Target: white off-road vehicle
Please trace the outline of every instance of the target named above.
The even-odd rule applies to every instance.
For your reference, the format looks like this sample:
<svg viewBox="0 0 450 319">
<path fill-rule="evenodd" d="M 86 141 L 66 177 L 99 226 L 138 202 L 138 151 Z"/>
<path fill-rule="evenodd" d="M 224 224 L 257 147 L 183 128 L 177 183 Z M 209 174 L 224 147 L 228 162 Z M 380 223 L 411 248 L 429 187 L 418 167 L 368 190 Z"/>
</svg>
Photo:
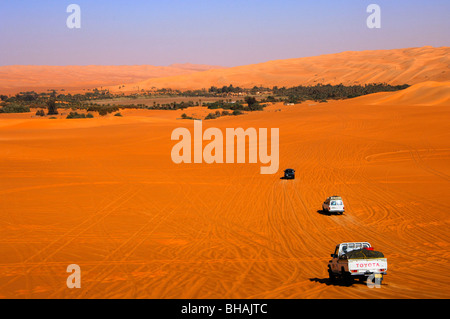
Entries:
<svg viewBox="0 0 450 319">
<path fill-rule="evenodd" d="M 331 196 L 326 199 L 326 200 L 322 205 L 322 211 L 331 214 L 331 213 L 342 214 L 345 212 L 344 204 L 342 198 L 339 196 Z"/>
<path fill-rule="evenodd" d="M 375 281 L 380 284 L 387 272 L 387 260 L 382 253 L 374 250 L 368 242 L 348 242 L 337 245 L 333 254 L 331 254 L 332 259 L 328 263 L 328 270 L 330 282 L 338 278 L 348 282 L 356 277 L 361 280 L 365 280 L 370 276 L 371 281 Z"/>
</svg>

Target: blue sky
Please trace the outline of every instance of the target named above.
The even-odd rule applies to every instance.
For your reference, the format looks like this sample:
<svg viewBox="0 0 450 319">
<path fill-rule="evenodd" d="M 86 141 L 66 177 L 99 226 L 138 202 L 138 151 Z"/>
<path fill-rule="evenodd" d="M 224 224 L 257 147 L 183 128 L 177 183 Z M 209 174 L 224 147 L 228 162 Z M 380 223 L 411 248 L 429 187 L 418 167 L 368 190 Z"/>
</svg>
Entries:
<svg viewBox="0 0 450 319">
<path fill-rule="evenodd" d="M 353 50 L 391 49 L 429 45 L 436 46 L 450 46 L 450 0 L 417 1 L 413 0 L 314 0 L 285 0 L 279 1 L 257 0 L 226 1 L 216 0 L 169 0 L 161 1 L 49 0 L 0 0 L 0 65 L 26 64 L 31 65 L 132 65 L 137 64 L 168 65 L 174 63 L 194 63 L 229 66 L 243 65 L 271 60 L 309 56 Z M 366 25 L 367 14 L 366 9 L 371 2 L 381 6 L 381 29 L 369 29 Z M 73 3 L 81 6 L 81 29 L 70 29 L 66 27 L 67 6 Z"/>
</svg>

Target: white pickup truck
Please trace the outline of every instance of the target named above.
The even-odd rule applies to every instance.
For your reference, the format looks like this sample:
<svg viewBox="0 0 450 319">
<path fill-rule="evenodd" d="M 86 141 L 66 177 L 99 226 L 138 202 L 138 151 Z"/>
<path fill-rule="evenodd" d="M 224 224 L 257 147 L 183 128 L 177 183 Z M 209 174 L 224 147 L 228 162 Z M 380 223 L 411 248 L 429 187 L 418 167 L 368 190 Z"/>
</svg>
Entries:
<svg viewBox="0 0 450 319">
<path fill-rule="evenodd" d="M 346 243 L 342 243 L 336 246 L 335 252 L 331 254 L 332 260 L 329 261 L 328 266 L 328 270 L 330 281 L 334 281 L 337 277 L 348 282 L 355 278 L 362 280 L 364 280 L 370 277 L 380 284 L 383 279 L 383 275 L 386 275 L 387 269 L 387 260 L 382 253 L 374 251 L 369 242 L 348 242 Z"/>
</svg>

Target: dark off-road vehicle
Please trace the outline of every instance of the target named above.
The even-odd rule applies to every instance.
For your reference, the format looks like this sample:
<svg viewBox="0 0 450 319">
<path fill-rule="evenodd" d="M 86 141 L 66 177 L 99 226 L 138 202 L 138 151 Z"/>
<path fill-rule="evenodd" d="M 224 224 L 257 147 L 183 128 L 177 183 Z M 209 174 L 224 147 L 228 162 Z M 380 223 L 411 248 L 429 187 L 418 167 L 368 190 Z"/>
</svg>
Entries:
<svg viewBox="0 0 450 319">
<path fill-rule="evenodd" d="M 284 172 L 284 179 L 295 179 L 295 170 L 293 169 L 286 169 Z"/>
</svg>

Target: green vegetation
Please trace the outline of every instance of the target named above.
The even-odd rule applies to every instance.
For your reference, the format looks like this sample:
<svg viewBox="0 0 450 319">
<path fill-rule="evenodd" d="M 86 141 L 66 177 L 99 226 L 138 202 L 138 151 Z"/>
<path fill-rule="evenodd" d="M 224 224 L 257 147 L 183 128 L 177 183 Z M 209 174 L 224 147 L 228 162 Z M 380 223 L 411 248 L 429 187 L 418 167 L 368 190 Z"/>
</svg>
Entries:
<svg viewBox="0 0 450 319">
<path fill-rule="evenodd" d="M 207 119 L 213 119 L 220 116 L 233 115 L 239 115 L 244 113 L 263 110 L 267 103 L 283 102 L 288 103 L 300 103 L 307 100 L 311 100 L 322 103 L 332 100 L 352 98 L 372 93 L 396 91 L 409 87 L 409 85 L 400 85 L 394 86 L 383 83 L 347 86 L 343 85 L 318 84 L 313 86 L 280 87 L 267 88 L 263 87 L 241 88 L 230 85 L 219 88 L 213 86 L 208 89 L 181 91 L 168 88 L 149 91 L 142 90 L 138 93 L 125 95 L 124 93 L 113 94 L 106 90 L 95 89 L 83 94 L 67 94 L 61 90 L 58 95 L 57 90 L 49 90 L 43 93 L 29 92 L 22 92 L 12 96 L 0 95 L 0 113 L 17 113 L 30 112 L 30 108 L 37 108 L 36 116 L 45 116 L 44 109 L 48 109 L 47 115 L 58 115 L 58 109 L 68 109 L 75 111 L 97 112 L 101 117 L 114 112 L 114 116 L 119 116 L 121 109 L 175 110 L 198 106 L 205 107 L 216 112 L 207 114 Z M 154 101 L 152 105 L 128 103 L 138 98 L 143 99 L 152 98 L 167 99 L 170 103 L 158 103 Z M 181 97 L 195 97 L 197 101 L 187 101 L 177 102 L 173 100 Z M 203 98 L 221 99 L 214 102 L 201 102 Z M 181 118 L 187 119 L 191 118 L 184 113 Z M 104 102 L 115 99 L 114 104 Z M 76 114 L 69 118 L 78 118 Z"/>
<path fill-rule="evenodd" d="M 26 105 L 18 104 L 14 103 L 10 103 L 10 104 L 5 105 L 1 108 L 0 109 L 0 113 L 25 113 L 30 112 L 30 107 Z"/>
<path fill-rule="evenodd" d="M 199 120 L 196 118 L 194 118 L 186 115 L 188 114 L 184 113 L 181 115 L 182 120 L 183 119 L 195 120 Z"/>
<path fill-rule="evenodd" d="M 312 100 L 322 102 L 332 99 L 334 100 L 339 99 L 344 99 L 353 98 L 364 95 L 381 92 L 388 92 L 402 90 L 410 87 L 407 84 L 394 86 L 383 83 L 376 84 L 357 85 L 349 86 L 345 86 L 341 84 L 337 85 L 333 85 L 327 84 L 328 85 L 319 84 L 312 86 L 300 86 L 289 88 L 282 87 L 284 88 L 273 87 L 273 96 L 284 97 L 284 101 L 287 102 L 296 103 L 307 100 Z M 270 98 L 274 100 L 274 97 Z"/>
<path fill-rule="evenodd" d="M 221 112 L 219 111 L 214 112 L 216 113 L 209 113 L 205 118 L 205 120 L 213 119 L 217 118 L 221 116 Z"/>
<path fill-rule="evenodd" d="M 98 112 L 100 116 L 104 116 L 110 113 L 116 112 L 119 111 L 119 107 L 115 106 L 107 105 L 101 105 L 95 104 L 97 105 L 90 105 L 87 109 L 88 112 Z"/>
<path fill-rule="evenodd" d="M 209 103 L 204 103 L 204 107 L 205 106 L 209 109 L 218 109 L 231 110 L 250 111 L 248 112 L 263 110 L 263 108 L 268 105 L 266 104 L 259 104 L 261 103 L 255 99 L 257 98 L 248 96 L 249 97 L 245 97 L 245 102 L 248 106 L 244 106 L 244 101 L 228 102 L 221 100 L 215 102 Z"/>
<path fill-rule="evenodd" d="M 37 110 L 35 115 L 38 116 L 42 116 L 40 117 L 45 116 L 45 113 L 43 109 L 38 109 L 40 110 Z"/>
<path fill-rule="evenodd" d="M 95 117 L 91 114 L 90 113 L 86 114 L 82 113 L 80 114 L 77 112 L 71 112 L 67 115 L 66 119 L 80 119 L 91 118 Z"/>
<path fill-rule="evenodd" d="M 48 109 L 48 115 L 57 115 L 58 113 L 57 107 L 56 104 L 56 98 L 53 96 L 49 98 L 50 99 L 46 102 Z"/>
</svg>

